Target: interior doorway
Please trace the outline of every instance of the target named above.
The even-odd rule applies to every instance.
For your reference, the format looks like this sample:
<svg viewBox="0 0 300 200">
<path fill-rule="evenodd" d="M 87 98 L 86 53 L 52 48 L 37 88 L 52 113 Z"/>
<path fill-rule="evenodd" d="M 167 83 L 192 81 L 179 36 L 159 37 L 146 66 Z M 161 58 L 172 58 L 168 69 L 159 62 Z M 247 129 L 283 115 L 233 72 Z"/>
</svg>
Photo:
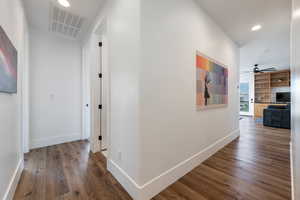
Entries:
<svg viewBox="0 0 300 200">
<path fill-rule="evenodd" d="M 241 75 L 240 80 L 240 115 L 253 116 L 254 108 L 254 92 L 253 73 L 252 73 L 248 72 L 250 73 L 245 73 Z"/>
<path fill-rule="evenodd" d="M 106 24 L 104 20 L 93 32 L 89 41 L 87 41 L 83 49 L 84 72 L 87 82 L 84 88 L 84 96 L 88 96 L 85 99 L 85 104 L 89 105 L 89 112 L 87 115 L 83 115 L 85 119 L 83 119 L 84 127 L 86 132 L 90 131 L 90 135 L 89 138 L 91 151 L 94 153 L 101 152 L 108 157 L 108 147 L 109 141 L 108 137 L 109 129 L 109 113 L 110 108 L 109 99 L 110 99 L 109 94 L 109 71 L 107 63 L 107 47 L 108 45 L 106 37 Z"/>
</svg>

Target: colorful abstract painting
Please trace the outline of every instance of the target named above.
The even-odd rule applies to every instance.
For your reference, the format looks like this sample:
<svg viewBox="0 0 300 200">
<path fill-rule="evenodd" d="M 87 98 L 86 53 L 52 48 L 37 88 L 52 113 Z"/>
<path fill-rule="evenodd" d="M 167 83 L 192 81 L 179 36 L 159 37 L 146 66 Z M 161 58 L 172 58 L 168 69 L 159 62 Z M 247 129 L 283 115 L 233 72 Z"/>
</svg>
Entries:
<svg viewBox="0 0 300 200">
<path fill-rule="evenodd" d="M 17 91 L 17 51 L 9 39 L 2 27 L 0 27 L 0 92 L 11 93 L 16 93 Z"/>
<path fill-rule="evenodd" d="M 197 51 L 196 58 L 196 62 L 197 84 L 196 82 L 197 88 L 197 95 L 196 100 L 197 108 L 201 110 L 201 109 L 221 107 L 228 105 L 228 69 L 223 65 L 216 62 L 204 55 Z"/>
</svg>

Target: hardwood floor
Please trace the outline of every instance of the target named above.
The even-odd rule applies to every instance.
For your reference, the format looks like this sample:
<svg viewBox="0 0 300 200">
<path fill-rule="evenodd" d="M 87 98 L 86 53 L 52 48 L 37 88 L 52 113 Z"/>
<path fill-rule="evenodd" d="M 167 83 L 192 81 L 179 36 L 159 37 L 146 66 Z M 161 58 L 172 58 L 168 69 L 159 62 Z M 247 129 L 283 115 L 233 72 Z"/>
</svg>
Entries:
<svg viewBox="0 0 300 200">
<path fill-rule="evenodd" d="M 228 199 L 267 200 L 287 200 L 291 199 L 290 157 L 289 152 L 290 132 L 289 130 L 264 127 L 260 124 L 256 124 L 252 118 L 244 117 L 240 122 L 241 132 L 240 138 L 234 141 L 221 150 L 198 167 L 154 198 L 155 200 L 176 199 L 195 199 L 200 200 L 204 199 L 223 200 Z"/>
<path fill-rule="evenodd" d="M 229 200 L 233 199 L 254 200 L 287 200 L 291 199 L 290 167 L 289 145 L 290 139 L 290 130 L 278 129 L 264 127 L 260 124 L 256 124 L 252 118 L 245 117 L 240 121 L 241 127 L 241 137 L 228 145 L 195 169 L 159 194 L 152 200 Z M 38 200 L 49 200 L 64 199 L 68 200 L 85 199 L 118 200 L 127 200 L 131 199 L 125 191 L 106 169 L 105 158 L 99 154 L 93 155 L 89 153 L 89 144 L 85 141 L 70 143 L 34 150 L 25 156 L 25 168 L 15 195 L 15 200 L 23 199 Z"/>
<path fill-rule="evenodd" d="M 14 198 L 16 200 L 79 200 L 92 200 L 96 199 L 107 200 L 131 200 L 130 196 L 127 193 L 122 187 L 111 175 L 106 169 L 106 162 L 105 157 L 98 153 L 94 155 L 89 152 L 89 143 L 86 141 L 80 141 L 33 150 L 25 156 L 25 169 L 23 173 Z"/>
</svg>

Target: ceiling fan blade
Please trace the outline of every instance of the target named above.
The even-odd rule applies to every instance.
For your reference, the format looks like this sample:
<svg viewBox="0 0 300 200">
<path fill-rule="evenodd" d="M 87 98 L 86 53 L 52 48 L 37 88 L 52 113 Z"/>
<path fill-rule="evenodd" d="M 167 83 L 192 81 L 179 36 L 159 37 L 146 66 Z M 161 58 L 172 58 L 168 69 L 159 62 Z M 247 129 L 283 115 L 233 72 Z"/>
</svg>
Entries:
<svg viewBox="0 0 300 200">
<path fill-rule="evenodd" d="M 266 68 L 268 69 L 263 69 L 259 71 L 265 72 L 263 71 L 276 71 L 276 69 L 274 68 Z"/>
<path fill-rule="evenodd" d="M 270 68 L 266 68 L 264 69 L 271 70 L 276 70 L 276 68 L 274 67 L 268 67 Z"/>
</svg>

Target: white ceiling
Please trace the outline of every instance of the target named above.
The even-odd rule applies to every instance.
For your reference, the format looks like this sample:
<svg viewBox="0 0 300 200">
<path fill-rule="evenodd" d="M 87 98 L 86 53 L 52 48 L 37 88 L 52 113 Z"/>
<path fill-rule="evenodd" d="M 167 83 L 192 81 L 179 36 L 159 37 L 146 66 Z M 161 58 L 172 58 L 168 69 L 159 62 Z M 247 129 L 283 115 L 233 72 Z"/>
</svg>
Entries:
<svg viewBox="0 0 300 200">
<path fill-rule="evenodd" d="M 271 66 L 280 69 L 284 69 L 289 67 L 290 60 L 289 59 L 290 24 L 291 8 L 291 0 L 197 0 L 201 6 L 228 35 L 239 45 L 241 55 L 240 60 L 241 70 L 251 69 L 254 64 L 258 64 L 262 66 L 262 68 Z M 251 29 L 255 24 L 260 24 L 264 27 L 259 32 L 252 32 Z"/>
<path fill-rule="evenodd" d="M 64 8 L 55 0 L 24 0 L 24 5 L 29 22 L 30 26 L 36 29 L 49 32 L 49 27 L 51 23 L 51 9 L 53 5 L 65 10 L 70 13 L 77 16 L 83 17 L 84 19 L 82 30 L 76 39 L 81 40 L 87 32 L 89 27 L 94 21 L 97 15 L 104 0 L 68 0 L 72 6 L 68 8 Z"/>
<path fill-rule="evenodd" d="M 289 67 L 289 44 L 290 36 L 289 32 L 290 26 L 290 20 L 291 0 L 198 0 L 200 5 L 229 36 L 239 45 L 241 57 L 240 62 L 241 70 L 251 69 L 254 64 L 259 64 L 263 67 L 273 66 L 279 69 L 284 69 Z M 51 22 L 50 17 L 51 3 L 60 7 L 56 0 L 23 0 L 28 18 L 30 26 L 41 30 L 48 31 Z M 81 16 L 85 19 L 84 25 L 78 37 L 80 41 L 87 31 L 89 27 L 97 15 L 104 0 L 69 0 L 71 7 L 66 9 L 70 13 Z M 256 24 L 260 24 L 264 27 L 258 32 L 252 32 L 251 27 Z"/>
</svg>

